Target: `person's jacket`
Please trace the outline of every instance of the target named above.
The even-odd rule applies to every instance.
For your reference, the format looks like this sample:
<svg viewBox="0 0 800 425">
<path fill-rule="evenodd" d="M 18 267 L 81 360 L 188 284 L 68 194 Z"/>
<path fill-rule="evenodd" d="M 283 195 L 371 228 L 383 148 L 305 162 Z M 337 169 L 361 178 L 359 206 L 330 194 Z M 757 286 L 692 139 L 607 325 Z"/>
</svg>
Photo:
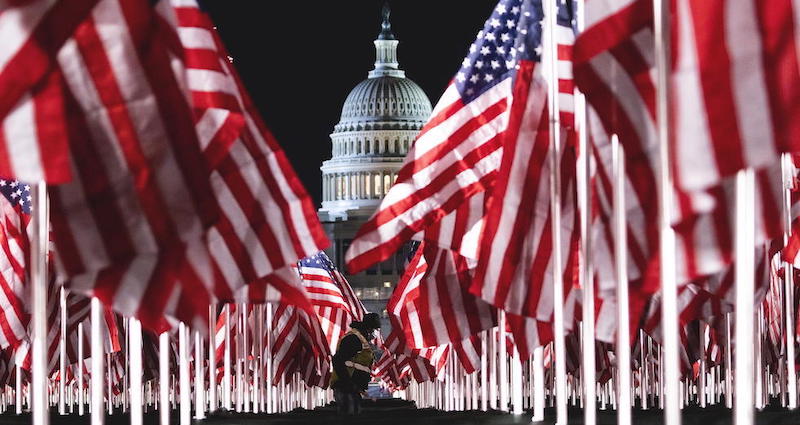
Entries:
<svg viewBox="0 0 800 425">
<path fill-rule="evenodd" d="M 351 328 L 339 342 L 336 353 L 333 357 L 333 372 L 331 376 L 330 384 L 331 388 L 354 392 L 358 392 L 366 390 L 371 378 L 371 370 L 374 359 L 374 355 L 366 338 L 356 328 Z"/>
</svg>

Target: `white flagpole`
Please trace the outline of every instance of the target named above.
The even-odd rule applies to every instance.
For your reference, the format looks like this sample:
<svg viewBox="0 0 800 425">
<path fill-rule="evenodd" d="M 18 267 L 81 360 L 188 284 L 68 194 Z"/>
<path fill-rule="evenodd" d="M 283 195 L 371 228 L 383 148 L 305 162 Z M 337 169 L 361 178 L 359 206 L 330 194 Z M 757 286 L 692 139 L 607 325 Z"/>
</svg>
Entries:
<svg viewBox="0 0 800 425">
<path fill-rule="evenodd" d="M 105 412 L 103 407 L 104 395 L 103 384 L 104 386 L 104 369 L 103 365 L 104 361 L 104 345 L 102 337 L 102 328 L 101 321 L 104 320 L 102 308 L 100 300 L 94 297 L 91 300 L 91 394 L 91 425 L 103 425 Z"/>
<path fill-rule="evenodd" d="M 59 291 L 60 325 L 59 350 L 59 398 L 58 402 L 60 415 L 66 415 L 66 366 L 67 362 L 66 353 L 66 339 L 67 335 L 66 324 L 67 319 L 66 302 L 66 295 L 65 290 L 62 286 Z"/>
<path fill-rule="evenodd" d="M 188 349 L 188 329 L 182 321 L 179 325 L 179 372 L 180 420 L 180 425 L 191 425 L 191 400 L 190 377 L 190 373 Z"/>
<path fill-rule="evenodd" d="M 646 342 L 646 335 L 643 330 L 639 330 L 640 363 L 640 401 L 642 410 L 646 410 L 648 407 L 649 369 L 646 349 L 650 346 Z"/>
<path fill-rule="evenodd" d="M 534 349 L 533 358 L 533 383 L 534 387 L 533 412 L 532 421 L 544 421 L 545 397 L 545 380 L 543 357 L 544 347 L 541 346 Z"/>
<path fill-rule="evenodd" d="M 793 410 L 797 408 L 797 379 L 795 363 L 794 295 L 793 266 L 787 262 L 783 262 L 784 278 L 784 295 L 785 311 L 784 318 L 785 322 L 786 364 L 788 408 Z M 784 243 L 788 243 L 788 239 L 791 234 L 791 184 L 794 166 L 790 154 L 783 154 L 782 159 L 783 195 L 783 207 L 782 216 L 784 227 Z"/>
<path fill-rule="evenodd" d="M 508 380 L 507 357 L 506 334 L 506 316 L 504 310 L 498 309 L 498 324 L 499 338 L 498 342 L 499 382 L 499 411 L 508 411 Z"/>
<path fill-rule="evenodd" d="M 31 223 L 33 236 L 30 249 L 31 261 L 30 276 L 32 287 L 32 315 L 31 319 L 32 327 L 32 376 L 30 388 L 32 392 L 32 417 L 34 425 L 47 425 L 49 421 L 49 407 L 47 397 L 48 382 L 47 359 L 47 289 L 48 283 L 47 264 L 49 209 L 45 182 L 37 182 L 33 187 L 34 209 Z"/>
<path fill-rule="evenodd" d="M 143 421 L 143 400 L 142 396 L 143 392 L 142 382 L 143 370 L 142 343 L 142 335 L 141 322 L 134 318 L 130 318 L 128 328 L 130 345 L 129 350 L 130 356 L 129 360 L 130 376 L 129 380 L 130 388 L 130 419 L 131 425 L 142 425 Z"/>
<path fill-rule="evenodd" d="M 488 330 L 489 340 L 489 385 L 489 407 L 492 409 L 497 409 L 498 404 L 497 403 L 497 327 Z"/>
<path fill-rule="evenodd" d="M 170 397 L 170 391 L 171 383 L 169 365 L 169 356 L 170 344 L 168 332 L 163 332 L 159 337 L 159 403 L 160 425 L 169 425 L 171 412 Z"/>
<path fill-rule="evenodd" d="M 85 366 L 84 357 L 84 336 L 83 323 L 79 323 L 77 332 L 78 346 L 78 369 L 77 373 L 78 383 L 78 412 L 79 416 L 83 416 L 85 403 L 84 396 L 84 373 L 83 371 Z"/>
<path fill-rule="evenodd" d="M 481 332 L 480 336 L 481 340 L 480 377 L 480 387 L 481 411 L 487 411 L 489 407 L 488 402 L 488 372 L 488 337 L 491 333 L 491 330 Z"/>
<path fill-rule="evenodd" d="M 631 378 L 630 374 L 631 354 L 629 322 L 629 307 L 627 263 L 627 237 L 625 199 L 625 171 L 624 152 L 616 134 L 611 136 L 612 148 L 612 160 L 614 172 L 613 195 L 615 260 L 615 265 L 617 281 L 616 289 L 617 305 L 617 345 L 616 349 L 618 373 L 617 388 L 617 423 L 621 425 L 631 425 Z"/>
<path fill-rule="evenodd" d="M 231 409 L 231 331 L 230 323 L 231 319 L 230 308 L 230 304 L 225 304 L 225 338 L 223 372 L 223 382 L 222 386 L 223 396 L 223 407 L 226 411 Z"/>
<path fill-rule="evenodd" d="M 249 357 L 250 350 L 248 338 L 248 303 L 242 303 L 241 307 L 242 325 L 241 329 L 242 341 L 241 359 L 242 365 L 242 379 L 241 383 L 243 396 L 243 412 L 250 412 L 251 393 L 250 388 Z"/>
<path fill-rule="evenodd" d="M 242 412 L 243 390 L 242 367 L 242 361 L 243 347 L 242 342 L 243 340 L 242 335 L 245 324 L 243 319 L 243 313 L 241 307 L 237 305 L 236 316 L 237 323 L 236 330 L 237 337 L 236 342 L 236 354 L 234 358 L 235 364 L 235 412 Z"/>
<path fill-rule="evenodd" d="M 21 368 L 18 362 L 15 366 L 15 413 L 18 415 L 22 414 L 22 385 Z"/>
<path fill-rule="evenodd" d="M 657 70 L 657 88 L 656 92 L 657 126 L 660 153 L 659 186 L 659 202 L 660 266 L 662 299 L 663 365 L 664 373 L 663 392 L 665 425 L 677 425 L 681 424 L 680 409 L 680 385 L 677 291 L 676 260 L 675 255 L 676 243 L 671 221 L 673 187 L 670 173 L 669 144 L 670 137 L 669 118 L 670 17 L 669 0 L 654 0 L 655 42 L 655 51 Z"/>
<path fill-rule="evenodd" d="M 697 400 L 700 407 L 705 408 L 707 403 L 706 396 L 706 374 L 707 370 L 706 353 L 707 339 L 708 325 L 704 322 L 700 322 L 699 342 L 700 348 L 699 370 L 697 387 Z"/>
<path fill-rule="evenodd" d="M 735 329 L 736 346 L 737 352 L 734 360 L 735 374 L 734 425 L 752 425 L 754 421 L 753 365 L 754 309 L 753 302 L 755 265 L 754 260 L 755 233 L 754 218 L 754 172 L 748 169 L 737 172 L 736 182 L 735 278 L 736 282 Z"/>
<path fill-rule="evenodd" d="M 513 357 L 510 358 L 511 366 L 512 399 L 512 413 L 515 415 L 521 415 L 523 412 L 522 399 L 523 401 L 522 376 L 522 360 L 518 350 L 513 350 Z"/>
<path fill-rule="evenodd" d="M 195 331 L 195 380 L 194 384 L 195 392 L 195 419 L 200 420 L 205 419 L 205 402 L 204 398 L 205 392 L 205 379 L 203 371 L 204 360 L 203 349 L 203 339 L 201 336 L 199 331 Z"/>
<path fill-rule="evenodd" d="M 272 325 L 273 307 L 271 303 L 265 304 L 266 314 L 265 322 L 267 329 L 265 334 L 266 338 L 266 346 L 264 351 L 266 356 L 265 363 L 266 369 L 265 374 L 267 382 L 266 403 L 266 413 L 275 413 L 274 401 L 276 390 L 272 385 L 273 380 L 272 363 L 272 356 L 271 352 L 272 346 L 272 340 L 271 335 Z"/>
<path fill-rule="evenodd" d="M 551 214 L 553 224 L 552 228 L 553 247 L 552 251 L 553 301 L 554 307 L 553 316 L 555 359 L 556 401 L 557 425 L 566 425 L 568 420 L 566 370 L 564 301 L 562 268 L 561 223 L 561 185 L 559 169 L 559 162 L 561 157 L 560 112 L 558 88 L 557 44 L 555 38 L 555 30 L 557 9 L 554 1 L 545 1 L 546 39 L 546 46 L 548 94 L 548 109 L 550 124 L 550 187 Z"/>
<path fill-rule="evenodd" d="M 591 259 L 591 224 L 590 203 L 591 181 L 590 160 L 591 156 L 588 140 L 588 118 L 585 95 L 576 91 L 575 96 L 575 106 L 579 140 L 580 162 L 577 168 L 580 179 L 579 190 L 581 237 L 582 244 L 581 249 L 583 267 L 581 271 L 582 290 L 582 362 L 581 379 L 583 386 L 583 397 L 581 398 L 584 410 L 584 424 L 592 425 L 596 424 L 596 364 L 594 348 L 595 344 L 594 283 Z M 582 32 L 585 28 L 585 0 L 578 0 L 577 7 L 577 31 Z"/>
<path fill-rule="evenodd" d="M 217 400 L 217 388 L 216 379 L 217 375 L 216 364 L 217 361 L 216 356 L 216 302 L 209 307 L 209 346 L 208 350 L 209 362 L 209 412 L 212 413 L 218 408 Z"/>
</svg>

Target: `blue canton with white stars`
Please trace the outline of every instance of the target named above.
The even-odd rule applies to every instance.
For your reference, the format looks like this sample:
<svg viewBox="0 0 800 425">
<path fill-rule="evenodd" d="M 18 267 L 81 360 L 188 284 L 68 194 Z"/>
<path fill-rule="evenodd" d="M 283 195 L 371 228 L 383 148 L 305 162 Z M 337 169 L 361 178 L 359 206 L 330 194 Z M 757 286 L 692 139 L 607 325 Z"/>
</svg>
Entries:
<svg viewBox="0 0 800 425">
<path fill-rule="evenodd" d="M 319 252 L 319 253 L 309 257 L 307 257 L 299 261 L 299 266 L 302 274 L 302 267 L 314 268 L 318 268 L 323 269 L 329 273 L 333 276 L 333 272 L 335 268 L 334 264 L 324 252 Z"/>
<path fill-rule="evenodd" d="M 0 191 L 13 206 L 19 206 L 22 211 L 28 214 L 30 214 L 32 210 L 32 197 L 30 192 L 31 188 L 28 184 L 23 183 L 16 180 L 4 179 L 0 179 Z"/>
<path fill-rule="evenodd" d="M 519 61 L 524 60 L 540 62 L 542 51 L 542 26 L 544 17 L 541 0 L 501 0 L 498 4 L 478 35 L 455 78 L 456 87 L 465 103 L 472 101 L 498 83 L 513 76 L 515 71 L 519 68 Z"/>
</svg>

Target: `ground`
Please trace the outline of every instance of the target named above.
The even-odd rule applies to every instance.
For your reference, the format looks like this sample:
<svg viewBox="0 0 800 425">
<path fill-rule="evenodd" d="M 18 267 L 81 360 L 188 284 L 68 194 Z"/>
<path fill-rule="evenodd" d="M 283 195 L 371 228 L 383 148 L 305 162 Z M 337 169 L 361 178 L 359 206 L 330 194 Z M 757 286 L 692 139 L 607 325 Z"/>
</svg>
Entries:
<svg viewBox="0 0 800 425">
<path fill-rule="evenodd" d="M 513 424 L 530 424 L 530 414 L 517 416 L 496 412 L 441 412 L 430 409 L 416 409 L 409 405 L 381 402 L 366 406 L 361 416 L 343 421 L 337 418 L 334 408 L 329 407 L 316 409 L 312 411 L 296 410 L 290 413 L 275 415 L 233 414 L 216 414 L 198 423 L 213 425 L 264 425 L 338 424 L 349 425 L 488 425 Z M 683 410 L 683 425 L 715 425 L 732 424 L 731 411 L 722 407 L 711 407 L 704 409 L 690 407 Z M 775 407 L 766 409 L 757 414 L 756 425 L 784 425 L 800 423 L 800 411 L 791 412 Z M 633 424 L 662 424 L 663 420 L 661 410 L 634 410 Z M 56 425 L 70 425 L 89 424 L 89 416 L 79 416 L 60 417 L 54 411 L 50 423 Z M 30 415 L 2 414 L 0 418 L 0 424 L 30 424 Z M 616 417 L 613 411 L 598 411 L 598 425 L 616 424 Z M 107 417 L 106 424 L 113 425 L 130 423 L 127 414 L 120 413 Z M 569 424 L 583 424 L 583 414 L 580 409 L 571 408 L 569 412 Z M 158 415 L 154 412 L 150 412 L 145 415 L 145 424 L 158 424 Z M 555 424 L 555 411 L 549 408 L 546 413 L 546 420 L 541 424 Z M 171 424 L 175 425 L 179 424 L 178 412 L 173 412 Z"/>
</svg>

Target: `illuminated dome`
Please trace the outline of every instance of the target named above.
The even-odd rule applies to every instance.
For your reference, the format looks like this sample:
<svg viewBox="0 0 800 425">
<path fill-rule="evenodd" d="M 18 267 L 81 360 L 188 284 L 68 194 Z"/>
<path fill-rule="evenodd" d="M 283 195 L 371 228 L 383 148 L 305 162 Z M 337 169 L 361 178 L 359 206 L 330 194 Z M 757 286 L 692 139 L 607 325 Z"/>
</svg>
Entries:
<svg viewBox="0 0 800 425">
<path fill-rule="evenodd" d="M 370 216 L 393 182 L 409 148 L 431 113 L 431 103 L 425 93 L 416 83 L 405 77 L 405 72 L 400 69 L 396 52 L 399 42 L 392 33 L 388 7 L 384 7 L 382 29 L 374 43 L 376 48 L 375 68 L 368 73 L 368 78 L 354 87 L 344 102 L 340 120 L 331 135 L 332 149 L 332 158 L 324 162 L 321 168 L 323 175 L 323 200 L 320 214 L 329 220 L 345 220 L 350 216 Z"/>
</svg>

